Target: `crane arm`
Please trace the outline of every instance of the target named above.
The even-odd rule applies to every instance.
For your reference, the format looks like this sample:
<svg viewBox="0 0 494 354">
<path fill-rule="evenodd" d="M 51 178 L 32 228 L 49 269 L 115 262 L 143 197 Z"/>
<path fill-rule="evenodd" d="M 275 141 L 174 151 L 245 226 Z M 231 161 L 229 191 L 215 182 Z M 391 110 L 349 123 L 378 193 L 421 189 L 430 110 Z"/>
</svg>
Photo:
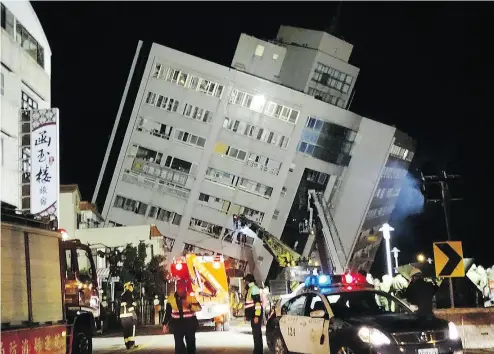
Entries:
<svg viewBox="0 0 494 354">
<path fill-rule="evenodd" d="M 234 215 L 234 223 L 238 223 L 233 227 L 239 231 L 244 227 L 248 227 L 252 231 L 263 241 L 263 244 L 266 249 L 277 261 L 281 267 L 288 267 L 297 265 L 301 261 L 303 261 L 302 256 L 273 235 L 268 232 L 262 227 L 245 216 L 243 215 Z"/>
</svg>

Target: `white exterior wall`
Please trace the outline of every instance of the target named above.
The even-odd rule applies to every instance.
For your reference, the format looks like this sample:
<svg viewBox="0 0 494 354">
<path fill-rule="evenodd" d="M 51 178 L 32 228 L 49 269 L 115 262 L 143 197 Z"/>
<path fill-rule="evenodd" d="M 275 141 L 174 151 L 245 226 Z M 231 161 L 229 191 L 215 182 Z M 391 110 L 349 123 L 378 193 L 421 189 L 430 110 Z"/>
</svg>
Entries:
<svg viewBox="0 0 494 354">
<path fill-rule="evenodd" d="M 65 230 L 70 238 L 73 238 L 78 227 L 77 222 L 77 216 L 80 199 L 76 191 L 72 192 L 60 193 L 60 213 L 59 228 Z"/>
<path fill-rule="evenodd" d="M 155 224 L 164 236 L 176 239 L 171 256 L 179 255 L 185 243 L 223 253 L 228 256 L 249 261 L 252 270 L 258 279 L 265 279 L 273 259 L 259 241 L 255 241 L 252 250 L 219 240 L 207 234 L 189 229 L 190 218 L 195 218 L 231 229 L 233 211 L 231 206 L 228 214 L 210 207 L 214 204 L 210 198 L 209 207 L 198 201 L 199 195 L 203 193 L 263 212 L 262 226 L 280 238 L 304 169 L 309 168 L 335 176 L 347 175 L 346 182 L 339 194 L 337 227 L 346 244 L 345 248 L 350 248 L 359 229 L 388 155 L 390 144 L 394 129 L 363 118 L 353 113 L 323 102 L 297 91 L 157 44 L 153 44 L 135 102 L 104 206 L 102 215 L 106 221 L 129 225 Z M 190 192 L 186 199 L 157 192 L 156 186 L 122 180 L 124 171 L 130 169 L 137 150 L 133 143 L 163 153 L 162 167 L 167 156 L 174 156 L 196 165 L 195 174 L 189 177 L 185 186 Z M 309 116 L 359 131 L 360 140 L 353 152 L 353 157 L 348 168 L 324 162 L 297 152 L 298 143 Z M 300 111 L 298 121 L 294 124 L 230 103 L 229 98 L 233 89 L 264 98 Z M 162 65 L 164 69 L 171 68 L 224 85 L 224 90 L 221 99 L 171 83 L 163 79 L 152 78 L 156 62 Z M 224 117 L 237 120 L 285 135 L 291 140 L 286 149 L 258 141 L 223 128 Z M 174 132 L 168 140 L 135 130 L 140 116 L 207 139 L 203 149 L 174 140 Z M 283 163 L 277 175 L 262 171 L 245 163 L 214 153 L 215 142 L 221 142 L 249 153 L 256 153 Z M 261 183 L 273 188 L 272 194 L 269 199 L 246 192 L 238 188 L 221 185 L 205 178 L 205 172 L 210 167 Z M 180 104 L 176 112 L 172 113 L 147 104 L 145 100 L 149 91 L 178 100 Z M 117 195 L 148 204 L 145 216 L 113 207 Z M 213 120 L 210 124 L 191 119 L 182 115 L 185 104 L 191 104 L 213 112 Z M 182 215 L 180 225 L 147 217 L 151 205 Z M 284 185 L 288 191 L 284 197 L 279 196 Z M 280 214 L 276 220 L 271 218 L 277 208 Z M 288 172 L 292 165 L 294 172 Z"/>
<path fill-rule="evenodd" d="M 318 31 L 288 26 L 280 26 L 277 36 L 277 39 L 287 44 L 294 43 L 298 45 L 319 50 L 333 57 L 348 63 L 353 49 L 353 45 L 322 31 Z"/>
<path fill-rule="evenodd" d="M 353 149 L 350 164 L 347 169 L 345 178 L 341 186 L 336 200 L 333 200 L 334 210 L 333 217 L 347 255 L 351 253 L 354 244 L 365 218 L 368 209 L 384 169 L 394 138 L 395 128 L 364 118 L 363 117 L 360 127 L 357 138 L 356 144 Z"/>
<path fill-rule="evenodd" d="M 50 96 L 51 52 L 50 47 L 40 23 L 29 1 L 8 1 L 2 3 L 27 30 L 44 49 L 44 68 L 37 64 L 5 29 L 1 28 L 1 73 L 3 77 L 3 82 L 1 100 L 1 132 L 2 148 L 1 175 L 1 200 L 21 209 L 19 136 L 20 126 L 21 92 L 23 91 L 38 103 L 38 108 L 50 108 Z"/>
<path fill-rule="evenodd" d="M 280 71 L 286 54 L 286 49 L 273 43 L 270 43 L 242 33 L 237 46 L 231 66 L 236 69 L 242 71 L 276 82 L 279 78 Z M 256 55 L 255 52 L 258 45 L 264 47 L 262 55 Z"/>
</svg>

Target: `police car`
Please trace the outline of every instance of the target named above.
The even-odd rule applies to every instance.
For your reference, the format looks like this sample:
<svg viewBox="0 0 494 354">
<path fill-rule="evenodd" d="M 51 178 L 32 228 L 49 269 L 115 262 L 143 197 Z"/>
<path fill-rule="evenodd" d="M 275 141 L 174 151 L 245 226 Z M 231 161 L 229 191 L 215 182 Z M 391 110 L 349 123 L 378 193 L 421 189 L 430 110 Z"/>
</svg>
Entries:
<svg viewBox="0 0 494 354">
<path fill-rule="evenodd" d="M 359 274 L 346 273 L 340 276 L 314 275 L 305 280 L 305 290 L 277 306 L 271 313 L 266 325 L 266 338 L 269 349 L 276 354 L 291 353 L 331 354 L 390 353 L 437 354 L 459 354 L 463 352 L 460 336 L 455 325 L 432 315 L 424 317 L 414 313 L 405 303 L 390 294 L 376 290 Z"/>
</svg>

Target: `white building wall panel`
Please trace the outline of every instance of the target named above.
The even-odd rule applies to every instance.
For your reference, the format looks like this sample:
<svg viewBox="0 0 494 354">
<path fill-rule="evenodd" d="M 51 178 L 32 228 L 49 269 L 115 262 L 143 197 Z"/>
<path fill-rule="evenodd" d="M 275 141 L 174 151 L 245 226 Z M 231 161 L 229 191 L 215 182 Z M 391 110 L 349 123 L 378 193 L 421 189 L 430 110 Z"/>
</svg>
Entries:
<svg viewBox="0 0 494 354">
<path fill-rule="evenodd" d="M 367 119 L 362 119 L 359 132 L 359 140 L 353 151 L 352 158 L 346 174 L 346 178 L 342 184 L 339 197 L 335 204 L 334 220 L 344 247 L 347 254 L 349 254 L 360 229 L 375 191 L 390 150 L 394 138 L 395 128 Z"/>
<path fill-rule="evenodd" d="M 151 205 L 163 208 L 170 211 L 182 214 L 187 201 L 173 196 L 160 193 L 156 190 L 149 189 L 140 187 L 136 185 L 122 181 L 118 185 L 115 194 Z"/>
</svg>

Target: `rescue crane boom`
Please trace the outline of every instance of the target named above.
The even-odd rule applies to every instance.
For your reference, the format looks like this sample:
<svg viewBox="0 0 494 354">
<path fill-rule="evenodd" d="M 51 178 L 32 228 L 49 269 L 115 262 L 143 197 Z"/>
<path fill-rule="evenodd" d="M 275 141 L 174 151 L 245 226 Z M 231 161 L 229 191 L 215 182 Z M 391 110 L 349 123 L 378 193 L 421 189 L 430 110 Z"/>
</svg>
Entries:
<svg viewBox="0 0 494 354">
<path fill-rule="evenodd" d="M 235 229 L 241 232 L 242 227 L 247 227 L 257 235 L 262 241 L 265 248 L 277 261 L 281 267 L 289 267 L 301 265 L 309 265 L 311 262 L 308 258 L 304 257 L 295 251 L 255 222 L 243 215 L 234 215 L 234 223 L 238 223 L 238 225 L 234 225 Z"/>
</svg>

